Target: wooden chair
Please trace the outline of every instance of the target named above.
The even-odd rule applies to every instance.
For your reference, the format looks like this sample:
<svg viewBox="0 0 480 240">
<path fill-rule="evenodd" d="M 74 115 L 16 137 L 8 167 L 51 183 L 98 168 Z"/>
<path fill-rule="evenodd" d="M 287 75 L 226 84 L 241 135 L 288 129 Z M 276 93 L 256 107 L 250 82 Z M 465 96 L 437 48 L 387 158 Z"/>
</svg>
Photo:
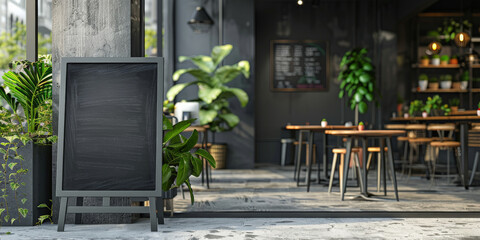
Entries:
<svg viewBox="0 0 480 240">
<path fill-rule="evenodd" d="M 431 158 L 432 167 L 432 171 L 431 175 L 432 186 L 435 182 L 435 175 L 437 168 L 438 155 L 437 152 L 441 150 L 447 150 L 447 174 L 448 182 L 450 179 L 450 151 L 453 150 L 454 154 L 457 164 L 456 163 L 457 169 L 457 173 L 459 173 L 459 165 L 460 161 L 458 153 L 460 150 L 460 142 L 456 141 L 452 141 L 453 134 L 456 128 L 454 123 L 449 123 L 445 124 L 430 124 L 427 129 L 430 131 L 436 131 L 439 136 L 430 142 L 432 160 Z"/>
<path fill-rule="evenodd" d="M 340 193 L 343 193 L 343 181 L 344 161 L 346 152 L 346 148 L 336 148 L 332 149 L 332 151 L 333 155 L 334 153 L 332 167 L 330 177 L 328 192 L 331 193 L 331 191 L 337 163 L 338 155 L 340 155 L 339 174 L 339 181 Z M 363 183 L 361 175 L 360 165 L 359 158 L 359 153 L 361 150 L 361 148 L 352 148 L 352 153 L 354 161 L 353 167 L 356 169 L 357 173 L 357 177 L 360 184 L 361 188 L 363 188 Z"/>
<path fill-rule="evenodd" d="M 425 146 L 426 149 L 426 147 L 432 140 L 433 139 L 427 137 L 426 135 L 427 125 L 425 124 L 408 124 L 405 128 L 406 131 L 407 129 L 408 143 L 410 148 L 408 160 L 409 162 L 409 167 L 408 178 L 406 179 L 410 179 L 413 167 L 414 158 L 415 159 L 419 159 L 420 155 L 420 147 Z M 429 170 L 429 166 L 427 163 L 427 170 Z M 429 151 L 424 151 L 427 152 Z"/>
</svg>

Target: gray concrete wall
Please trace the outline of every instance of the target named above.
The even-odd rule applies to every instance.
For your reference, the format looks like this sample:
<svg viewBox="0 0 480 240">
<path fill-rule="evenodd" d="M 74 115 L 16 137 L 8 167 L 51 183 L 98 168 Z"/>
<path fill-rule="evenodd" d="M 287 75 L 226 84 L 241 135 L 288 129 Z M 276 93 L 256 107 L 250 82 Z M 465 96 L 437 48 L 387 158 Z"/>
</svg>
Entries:
<svg viewBox="0 0 480 240">
<path fill-rule="evenodd" d="M 240 117 L 241 122 L 233 131 L 215 134 L 215 141 L 228 144 L 227 168 L 253 168 L 254 164 L 255 139 L 254 134 L 255 74 L 255 61 L 254 57 L 255 53 L 254 30 L 254 0 L 224 0 L 224 44 L 233 44 L 233 51 L 224 61 L 225 64 L 233 64 L 241 60 L 248 60 L 252 68 L 250 79 L 246 79 L 242 76 L 228 84 L 233 87 L 239 87 L 246 91 L 250 98 L 250 101 L 247 107 L 242 108 L 236 99 L 231 100 L 231 110 Z M 218 39 L 218 13 L 218 1 L 206 1 L 205 9 L 214 21 L 212 28 L 206 33 L 194 33 L 187 24 L 199 2 L 188 0 L 176 0 L 174 17 L 175 21 L 175 69 L 180 69 L 194 66 L 190 63 L 177 63 L 178 56 L 205 55 L 209 55 L 213 47 L 219 44 Z M 196 87 L 189 87 L 177 97 L 177 100 L 190 100 L 197 98 L 197 91 Z M 178 82 L 183 82 L 192 81 L 193 77 L 185 76 Z M 171 82 L 171 76 L 165 80 Z"/>
<path fill-rule="evenodd" d="M 131 29 L 130 25 L 131 5 L 131 0 L 105 0 L 101 1 L 93 0 L 54 0 L 52 4 L 52 31 L 53 89 L 54 134 L 58 134 L 58 115 L 59 93 L 61 74 L 61 57 L 129 57 L 131 52 Z M 104 214 L 93 216 L 90 214 L 83 214 L 82 219 L 82 223 L 97 223 L 108 222 L 112 223 L 131 222 L 131 215 L 122 216 L 109 214 Z M 53 162 L 53 181 L 55 184 L 57 149 L 54 145 Z M 112 200 L 112 205 L 129 205 L 130 201 L 125 198 Z M 86 198 L 83 205 L 101 204 L 101 199 Z M 55 214 L 55 219 L 58 215 L 58 210 L 59 202 L 57 198 L 54 198 Z M 73 222 L 73 214 L 67 217 L 67 222 Z M 53 189 L 55 195 L 55 186 Z"/>
</svg>

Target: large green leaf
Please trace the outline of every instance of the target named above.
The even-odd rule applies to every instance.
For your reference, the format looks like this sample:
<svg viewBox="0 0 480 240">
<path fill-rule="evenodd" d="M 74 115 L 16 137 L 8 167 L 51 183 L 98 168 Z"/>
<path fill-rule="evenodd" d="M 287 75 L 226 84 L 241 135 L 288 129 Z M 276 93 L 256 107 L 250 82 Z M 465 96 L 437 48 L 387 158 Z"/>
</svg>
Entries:
<svg viewBox="0 0 480 240">
<path fill-rule="evenodd" d="M 209 82 L 210 80 L 210 74 L 201 69 L 191 68 L 188 69 L 180 69 L 176 71 L 175 72 L 172 77 L 173 81 L 177 81 L 180 77 L 182 75 L 187 73 L 193 76 L 199 80 L 206 81 L 204 82 Z"/>
<path fill-rule="evenodd" d="M 248 103 L 249 99 L 248 95 L 244 90 L 237 88 L 232 88 L 224 87 L 223 90 L 223 92 L 226 92 L 231 93 L 236 96 L 239 101 L 240 102 L 242 107 L 245 107 Z"/>
<path fill-rule="evenodd" d="M 368 105 L 364 102 L 360 102 L 358 105 L 358 109 L 361 114 L 362 112 L 362 114 L 367 112 L 368 109 Z"/>
<path fill-rule="evenodd" d="M 201 159 L 192 156 L 191 159 L 192 167 L 193 165 L 192 171 L 192 175 L 199 177 L 202 171 L 203 165 L 203 163 Z"/>
<path fill-rule="evenodd" d="M 183 154 L 179 156 L 180 158 L 180 160 L 177 173 L 176 186 L 178 187 L 186 181 L 192 173 L 192 169 L 191 162 L 190 160 L 191 156 L 188 152 L 187 154 Z"/>
<path fill-rule="evenodd" d="M 178 123 L 174 125 L 172 130 L 165 133 L 163 142 L 165 143 L 167 142 L 174 137 L 178 135 L 191 125 L 196 119 L 188 119 L 190 120 L 185 120 Z"/>
<path fill-rule="evenodd" d="M 163 164 L 162 169 L 162 188 L 163 190 L 167 189 L 167 190 L 171 187 L 171 183 L 169 186 L 171 175 L 172 177 L 172 171 L 169 165 L 167 164 Z"/>
<path fill-rule="evenodd" d="M 213 61 L 214 65 L 216 66 L 228 55 L 229 55 L 233 47 L 232 45 L 228 44 L 220 46 L 215 46 L 212 50 L 211 54 Z"/>
<path fill-rule="evenodd" d="M 236 78 L 236 77 L 242 73 L 246 78 L 249 78 L 250 74 L 250 66 L 248 61 L 242 61 L 238 63 L 238 64 L 230 66 L 229 65 L 223 66 L 217 69 L 215 73 L 214 77 L 218 82 L 223 83 L 227 83 L 231 81 Z"/>
<path fill-rule="evenodd" d="M 201 100 L 208 104 L 212 103 L 222 92 L 222 89 L 218 88 L 212 88 L 207 85 L 201 84 L 199 84 L 199 86 L 198 95 Z"/>
<path fill-rule="evenodd" d="M 163 130 L 172 130 L 173 128 L 173 126 L 170 120 L 164 115 L 163 116 Z"/>
<path fill-rule="evenodd" d="M 234 127 L 238 124 L 240 120 L 239 119 L 237 115 L 230 113 L 226 113 L 228 114 L 221 114 L 217 115 L 222 119 L 225 120 L 230 127 Z"/>
<path fill-rule="evenodd" d="M 16 112 L 18 108 L 19 102 L 17 102 L 15 98 L 14 99 L 10 93 L 6 93 L 5 89 L 1 86 L 0 87 L 0 97 L 5 100 L 7 104 L 11 107 L 14 113 Z"/>
<path fill-rule="evenodd" d="M 210 123 L 217 117 L 218 113 L 216 110 L 200 110 L 199 112 L 200 124 L 205 125 Z"/>
<path fill-rule="evenodd" d="M 213 157 L 209 152 L 204 149 L 199 149 L 194 153 L 197 155 L 202 157 L 206 159 L 210 165 L 214 168 L 216 168 L 216 163 Z"/>
<path fill-rule="evenodd" d="M 214 63 L 212 58 L 208 56 L 200 55 L 198 56 L 190 57 L 184 56 L 180 56 L 179 58 L 179 62 L 183 62 L 184 61 L 189 60 L 199 68 L 204 71 L 208 73 L 212 73 L 216 67 L 216 66 Z"/>
<path fill-rule="evenodd" d="M 166 95 L 166 96 L 169 101 L 173 101 L 178 94 L 185 88 L 191 85 L 199 83 L 199 81 L 193 81 L 193 82 L 177 84 L 171 87 L 168 91 Z"/>
<path fill-rule="evenodd" d="M 193 188 L 192 190 L 192 188 L 189 180 L 187 179 L 185 182 L 189 190 L 191 201 L 192 206 L 194 202 Z"/>
</svg>

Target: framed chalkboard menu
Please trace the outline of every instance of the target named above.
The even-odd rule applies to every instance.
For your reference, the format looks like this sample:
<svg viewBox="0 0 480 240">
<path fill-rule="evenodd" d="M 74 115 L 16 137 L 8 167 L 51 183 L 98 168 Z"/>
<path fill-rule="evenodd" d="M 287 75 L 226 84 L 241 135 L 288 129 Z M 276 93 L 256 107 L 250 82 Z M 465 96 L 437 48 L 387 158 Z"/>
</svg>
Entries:
<svg viewBox="0 0 480 240">
<path fill-rule="evenodd" d="M 328 42 L 309 40 L 271 40 L 270 57 L 270 86 L 273 91 L 325 91 L 329 88 L 327 79 L 329 67 L 328 64 Z"/>
</svg>

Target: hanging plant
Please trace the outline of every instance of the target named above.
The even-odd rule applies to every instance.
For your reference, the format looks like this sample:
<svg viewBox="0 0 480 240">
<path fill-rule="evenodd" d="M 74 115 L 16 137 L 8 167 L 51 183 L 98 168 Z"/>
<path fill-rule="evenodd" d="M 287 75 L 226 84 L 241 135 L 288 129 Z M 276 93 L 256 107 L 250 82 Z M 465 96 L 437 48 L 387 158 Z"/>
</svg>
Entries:
<svg viewBox="0 0 480 240">
<path fill-rule="evenodd" d="M 368 51 L 364 48 L 357 48 L 346 53 L 343 57 L 340 64 L 341 71 L 338 78 L 341 82 L 340 87 L 339 99 L 348 96 L 348 102 L 352 110 L 356 109 L 357 105 L 359 113 L 366 113 L 368 109 L 368 103 L 373 101 L 378 104 L 377 97 L 381 95 L 376 88 L 375 83 L 375 73 L 372 61 L 367 55 Z"/>
</svg>

